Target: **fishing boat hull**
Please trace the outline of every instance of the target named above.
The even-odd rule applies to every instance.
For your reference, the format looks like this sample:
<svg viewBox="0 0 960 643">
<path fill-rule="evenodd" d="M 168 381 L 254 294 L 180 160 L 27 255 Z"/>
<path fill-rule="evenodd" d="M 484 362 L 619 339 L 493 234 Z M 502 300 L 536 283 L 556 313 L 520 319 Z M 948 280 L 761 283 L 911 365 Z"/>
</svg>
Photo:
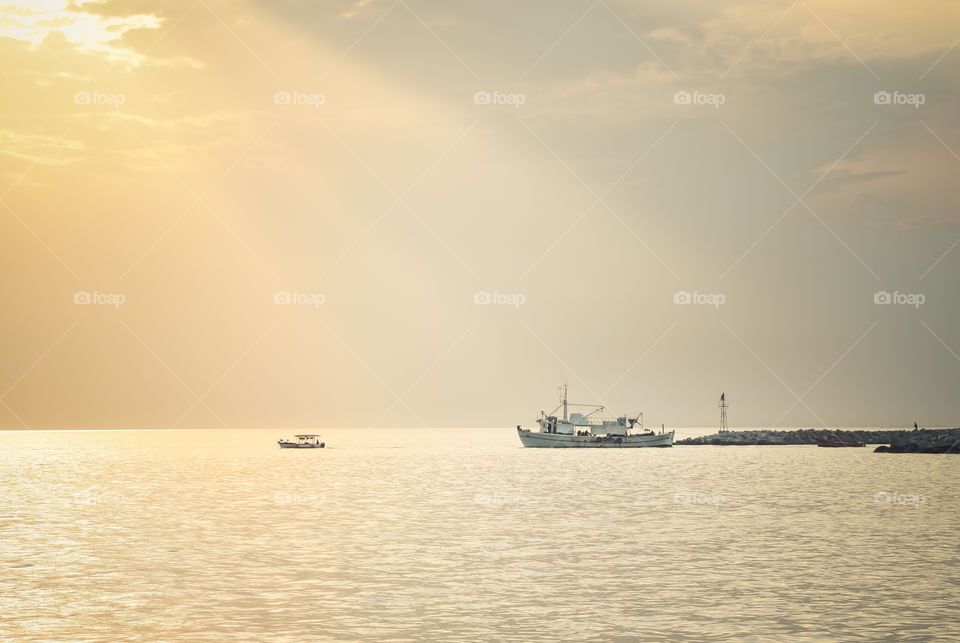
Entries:
<svg viewBox="0 0 960 643">
<path fill-rule="evenodd" d="M 326 447 L 324 443 L 316 444 L 303 444 L 288 442 L 278 442 L 280 448 L 292 448 L 297 449 L 318 448 L 322 448 Z"/>
<path fill-rule="evenodd" d="M 824 440 L 817 440 L 817 447 L 833 448 L 865 447 L 865 443 L 859 442 L 843 442 Z"/>
<path fill-rule="evenodd" d="M 518 428 L 518 435 L 524 447 L 543 448 L 630 448 L 653 447 L 672 447 L 674 438 L 674 431 L 650 435 L 610 435 L 602 436 L 539 432 Z"/>
</svg>

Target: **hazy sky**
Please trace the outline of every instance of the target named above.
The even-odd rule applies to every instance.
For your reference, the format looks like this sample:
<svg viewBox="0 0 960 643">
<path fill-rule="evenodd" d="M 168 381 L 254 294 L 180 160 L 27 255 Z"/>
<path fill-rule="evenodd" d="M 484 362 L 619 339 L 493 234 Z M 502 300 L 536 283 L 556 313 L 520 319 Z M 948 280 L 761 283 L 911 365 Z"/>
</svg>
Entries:
<svg viewBox="0 0 960 643">
<path fill-rule="evenodd" d="M 569 381 L 571 397 L 672 426 L 715 426 L 720 391 L 728 394 L 732 426 L 960 425 L 960 298 L 957 287 L 960 264 L 960 6 L 953 0 L 901 2 L 869 0 L 632 2 L 367 0 L 330 2 L 0 0 L 0 232 L 3 358 L 0 362 L 0 427 L 134 427 L 515 426 L 552 407 L 561 378 Z"/>
</svg>

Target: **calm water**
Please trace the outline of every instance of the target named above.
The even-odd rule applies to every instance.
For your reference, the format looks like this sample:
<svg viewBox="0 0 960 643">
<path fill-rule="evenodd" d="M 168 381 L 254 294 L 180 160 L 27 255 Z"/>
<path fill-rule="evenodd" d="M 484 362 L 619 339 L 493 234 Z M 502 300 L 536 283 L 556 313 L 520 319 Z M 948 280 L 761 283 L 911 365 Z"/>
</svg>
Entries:
<svg viewBox="0 0 960 643">
<path fill-rule="evenodd" d="M 285 432 L 273 430 L 0 433 L 0 638 L 19 640 L 497 641 L 592 640 L 946 640 L 959 638 L 960 456 L 872 454 L 869 449 L 818 449 L 814 447 L 680 447 L 646 450 L 524 450 L 511 430 L 327 430 L 327 450 L 280 450 L 274 443 Z"/>
</svg>

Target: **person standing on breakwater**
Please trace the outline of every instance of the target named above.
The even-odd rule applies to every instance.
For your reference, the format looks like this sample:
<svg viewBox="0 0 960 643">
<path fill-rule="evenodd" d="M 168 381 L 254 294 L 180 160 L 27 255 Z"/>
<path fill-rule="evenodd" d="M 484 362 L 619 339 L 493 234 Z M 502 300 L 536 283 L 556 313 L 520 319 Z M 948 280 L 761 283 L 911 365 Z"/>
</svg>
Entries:
<svg viewBox="0 0 960 643">
<path fill-rule="evenodd" d="M 913 426 L 915 432 L 916 431 L 918 430 L 918 426 L 916 421 Z"/>
</svg>

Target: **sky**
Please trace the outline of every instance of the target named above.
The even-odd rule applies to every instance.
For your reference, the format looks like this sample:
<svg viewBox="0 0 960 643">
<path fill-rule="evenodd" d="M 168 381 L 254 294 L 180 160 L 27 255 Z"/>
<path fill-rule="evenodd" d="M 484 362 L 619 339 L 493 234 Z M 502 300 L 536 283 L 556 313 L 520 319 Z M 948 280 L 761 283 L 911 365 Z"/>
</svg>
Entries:
<svg viewBox="0 0 960 643">
<path fill-rule="evenodd" d="M 463 2 L 415 0 L 298 1 L 0 0 L 0 295 L 0 427 L 513 427 L 555 407 L 559 383 L 568 382 L 571 401 L 605 404 L 613 414 L 643 412 L 651 425 L 716 427 L 720 392 L 727 392 L 731 426 L 960 426 L 960 298 L 956 287 L 960 261 L 960 4 L 946 0 L 910 3 L 857 0 L 630 2 L 594 1 Z"/>
</svg>

